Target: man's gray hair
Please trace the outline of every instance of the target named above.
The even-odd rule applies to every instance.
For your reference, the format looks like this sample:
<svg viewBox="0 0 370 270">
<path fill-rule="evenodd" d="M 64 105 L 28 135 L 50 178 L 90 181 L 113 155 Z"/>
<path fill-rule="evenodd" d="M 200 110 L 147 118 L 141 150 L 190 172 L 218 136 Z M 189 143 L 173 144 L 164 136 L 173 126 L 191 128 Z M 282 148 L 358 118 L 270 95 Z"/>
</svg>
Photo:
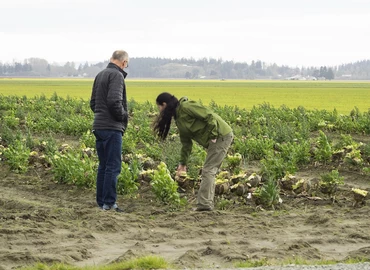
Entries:
<svg viewBox="0 0 370 270">
<path fill-rule="evenodd" d="M 126 51 L 122 50 L 117 50 L 113 52 L 111 59 L 113 60 L 117 60 L 121 61 L 128 60 L 128 53 Z"/>
</svg>

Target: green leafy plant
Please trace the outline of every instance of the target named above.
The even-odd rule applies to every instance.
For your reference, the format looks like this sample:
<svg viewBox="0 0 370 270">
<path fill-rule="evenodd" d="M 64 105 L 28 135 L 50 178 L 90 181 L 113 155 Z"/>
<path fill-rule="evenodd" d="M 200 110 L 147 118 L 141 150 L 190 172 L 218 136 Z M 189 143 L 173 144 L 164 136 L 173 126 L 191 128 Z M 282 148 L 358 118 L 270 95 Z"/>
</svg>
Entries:
<svg viewBox="0 0 370 270">
<path fill-rule="evenodd" d="M 96 140 L 94 134 L 89 130 L 88 130 L 82 134 L 79 141 L 80 141 L 80 144 L 82 144 L 86 146 L 86 147 L 95 148 L 96 144 Z"/>
<path fill-rule="evenodd" d="M 291 162 L 292 164 L 301 165 L 308 164 L 310 161 L 310 147 L 309 143 L 306 139 L 305 141 L 295 141 L 291 143 L 290 142 L 282 144 L 277 143 L 275 147 L 277 147 L 281 153 L 281 157 L 287 162 Z"/>
<path fill-rule="evenodd" d="M 240 139 L 238 135 L 234 140 L 234 151 L 239 153 L 244 157 L 249 160 L 259 160 L 267 156 L 267 155 L 273 148 L 274 142 L 275 141 L 271 139 L 266 137 L 250 137 L 241 136 Z"/>
<path fill-rule="evenodd" d="M 276 153 L 270 152 L 267 157 L 261 160 L 261 169 L 260 173 L 265 179 L 269 179 L 269 178 L 277 180 L 282 178 L 288 173 L 295 173 L 297 169 L 297 165 L 294 161 L 290 160 L 285 161 L 282 157 L 280 153 Z"/>
<path fill-rule="evenodd" d="M 37 147 L 39 150 L 47 155 L 52 156 L 58 151 L 58 145 L 56 141 L 52 136 L 47 136 L 49 137 L 46 137 L 42 140 L 40 140 L 40 144 Z"/>
<path fill-rule="evenodd" d="M 261 187 L 257 188 L 255 192 L 253 192 L 253 195 L 256 199 L 256 204 L 261 205 L 268 207 L 272 207 L 274 209 L 277 204 L 282 202 L 282 201 L 279 194 L 280 192 L 280 188 L 277 182 L 273 179 L 269 178 L 265 184 Z"/>
<path fill-rule="evenodd" d="M 97 165 L 97 161 L 95 155 L 91 158 L 84 152 L 79 149 L 71 149 L 69 150 L 55 153 L 50 159 L 51 167 L 55 178 L 58 182 L 65 183 L 73 184 L 77 186 L 91 187 L 95 187 Z"/>
<path fill-rule="evenodd" d="M 134 153 L 136 148 L 137 148 L 136 132 L 135 131 L 131 126 L 130 121 L 127 130 L 125 131 L 124 138 L 122 141 L 122 154 L 124 155 L 132 153 Z"/>
<path fill-rule="evenodd" d="M 320 130 L 319 133 L 319 137 L 317 141 L 317 148 L 314 154 L 317 161 L 325 163 L 331 161 L 332 156 L 333 152 L 331 145 L 327 137 L 324 132 Z"/>
<path fill-rule="evenodd" d="M 227 155 L 225 159 L 226 162 L 229 169 L 232 173 L 237 174 L 241 171 L 241 167 L 240 166 L 242 161 L 242 157 L 240 153 L 236 153 L 233 155 Z"/>
<path fill-rule="evenodd" d="M 161 200 L 161 201 L 170 205 L 176 207 L 180 206 L 181 201 L 178 191 L 177 193 L 178 186 L 177 182 L 173 180 L 167 167 L 165 163 L 161 162 L 158 166 L 156 171 L 155 169 L 153 175 L 151 182 L 152 189 L 157 198 Z"/>
<path fill-rule="evenodd" d="M 203 164 L 207 154 L 204 148 L 197 144 L 193 144 L 192 154 L 190 155 L 189 160 L 189 164 L 187 172 L 189 176 L 190 177 L 196 180 L 198 179 L 200 171 L 200 168 L 202 168 Z"/>
<path fill-rule="evenodd" d="M 141 166 L 140 162 L 138 158 L 134 158 L 131 162 L 132 163 L 128 164 L 124 162 L 122 162 L 120 175 L 118 177 L 117 189 L 118 193 L 127 195 L 132 196 L 138 191 L 139 184 L 137 181 L 141 171 Z"/>
<path fill-rule="evenodd" d="M 28 172 L 29 158 L 31 151 L 26 145 L 26 141 L 24 140 L 15 140 L 8 148 L 4 148 L 3 153 L 3 155 L 5 159 L 5 161 L 9 166 L 11 170 L 17 173 L 24 173 Z"/>
<path fill-rule="evenodd" d="M 230 200 L 224 198 L 221 198 L 216 204 L 216 208 L 220 210 L 226 210 L 230 209 L 233 203 L 233 202 L 234 201 Z"/>
<path fill-rule="evenodd" d="M 363 163 L 364 162 L 361 155 L 361 151 L 358 149 L 353 149 L 353 150 L 346 154 L 344 158 L 344 162 L 351 165 L 356 166 L 361 166 Z"/>
<path fill-rule="evenodd" d="M 341 133 L 340 138 L 335 144 L 333 147 L 335 150 L 339 150 L 351 145 L 354 145 L 355 143 L 351 135 L 349 134 L 342 134 Z"/>
<path fill-rule="evenodd" d="M 8 111 L 2 118 L 2 122 L 3 120 L 4 125 L 11 129 L 14 129 L 18 127 L 20 122 L 20 119 L 17 117 L 16 116 L 14 110 L 10 110 L 12 111 Z"/>
<path fill-rule="evenodd" d="M 179 140 L 179 138 L 175 137 L 174 138 L 170 138 L 166 141 L 165 142 L 161 141 L 158 142 L 158 145 L 162 148 L 161 152 L 161 156 L 159 160 L 163 161 L 171 171 L 176 169 L 179 163 L 179 160 L 181 148 L 181 144 Z M 190 174 L 189 171 L 189 167 L 188 170 L 188 174 Z"/>
<path fill-rule="evenodd" d="M 322 192 L 331 195 L 333 195 L 337 190 L 338 185 L 343 185 L 344 183 L 344 177 L 341 177 L 339 174 L 338 170 L 332 170 L 332 171 L 328 173 L 322 174 L 320 178 L 321 178 L 320 183 L 320 188 Z"/>
<path fill-rule="evenodd" d="M 370 175 L 370 167 L 364 167 L 362 170 L 365 175 Z"/>
</svg>

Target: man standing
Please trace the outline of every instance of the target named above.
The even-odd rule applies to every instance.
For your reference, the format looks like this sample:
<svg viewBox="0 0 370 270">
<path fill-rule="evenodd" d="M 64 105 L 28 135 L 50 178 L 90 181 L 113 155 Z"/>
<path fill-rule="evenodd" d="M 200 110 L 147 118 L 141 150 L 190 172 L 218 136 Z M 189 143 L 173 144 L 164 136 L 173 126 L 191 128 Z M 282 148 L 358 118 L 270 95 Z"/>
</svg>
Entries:
<svg viewBox="0 0 370 270">
<path fill-rule="evenodd" d="M 118 212 L 124 212 L 116 205 L 117 193 L 116 189 L 117 185 L 117 177 L 121 171 L 122 159 L 121 155 L 122 151 L 122 137 L 128 124 L 127 99 L 126 94 L 125 79 L 127 74 L 123 69 L 128 67 L 129 58 L 127 52 L 120 50 L 116 50 L 113 54 L 107 67 L 96 75 L 93 85 L 90 106 L 94 113 L 93 132 L 96 138 L 96 147 L 99 163 L 97 174 L 96 189 L 96 198 L 98 206 L 104 210 L 108 210 L 112 209 Z"/>
</svg>

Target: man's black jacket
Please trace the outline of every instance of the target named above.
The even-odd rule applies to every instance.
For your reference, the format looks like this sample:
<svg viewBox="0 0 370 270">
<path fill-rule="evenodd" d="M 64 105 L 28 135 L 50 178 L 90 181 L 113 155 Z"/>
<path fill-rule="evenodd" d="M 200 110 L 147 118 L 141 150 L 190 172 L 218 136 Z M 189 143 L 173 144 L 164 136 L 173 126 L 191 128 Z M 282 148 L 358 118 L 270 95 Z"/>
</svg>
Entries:
<svg viewBox="0 0 370 270">
<path fill-rule="evenodd" d="M 112 62 L 106 68 L 97 74 L 94 81 L 90 103 L 90 107 L 94 113 L 93 129 L 99 129 L 118 130 L 124 132 L 127 126 L 128 121 L 127 104 L 126 89 L 124 80 L 128 74 Z"/>
</svg>

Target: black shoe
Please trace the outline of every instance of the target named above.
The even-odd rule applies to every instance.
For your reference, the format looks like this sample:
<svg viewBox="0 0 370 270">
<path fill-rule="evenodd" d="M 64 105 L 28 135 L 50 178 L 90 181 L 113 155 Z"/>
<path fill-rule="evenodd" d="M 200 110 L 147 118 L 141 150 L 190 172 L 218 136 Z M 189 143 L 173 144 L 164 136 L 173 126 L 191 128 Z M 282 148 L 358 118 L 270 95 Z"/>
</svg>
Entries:
<svg viewBox="0 0 370 270">
<path fill-rule="evenodd" d="M 208 211 L 212 211 L 212 208 L 208 207 L 197 207 L 192 210 L 194 211 L 201 212 Z"/>
<path fill-rule="evenodd" d="M 119 213 L 123 213 L 125 211 L 123 210 L 118 207 L 115 208 L 113 208 L 113 210 Z"/>
</svg>

